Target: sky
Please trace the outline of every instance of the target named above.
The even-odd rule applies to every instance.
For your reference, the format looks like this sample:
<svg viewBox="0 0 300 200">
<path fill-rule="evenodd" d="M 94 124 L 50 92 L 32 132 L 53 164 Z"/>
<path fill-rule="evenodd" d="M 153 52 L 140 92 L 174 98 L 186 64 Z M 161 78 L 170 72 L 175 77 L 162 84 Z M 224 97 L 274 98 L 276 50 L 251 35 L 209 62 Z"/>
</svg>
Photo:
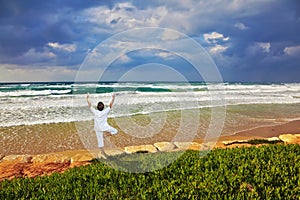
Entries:
<svg viewBox="0 0 300 200">
<path fill-rule="evenodd" d="M 211 81 L 215 78 L 225 81 L 250 82 L 300 82 L 300 0 L 187 0 L 183 1 L 165 0 L 140 1 L 136 0 L 113 1 L 99 0 L 55 0 L 51 1 L 29 0 L 0 0 L 0 82 L 77 81 L 79 73 L 81 80 L 131 81 L 139 80 L 169 81 L 184 80 L 193 81 L 210 80 L 204 70 L 215 67 Z M 191 45 L 191 41 L 196 42 L 199 47 Z M 195 63 L 201 65 L 199 71 Z M 99 57 L 93 57 L 96 53 Z"/>
</svg>

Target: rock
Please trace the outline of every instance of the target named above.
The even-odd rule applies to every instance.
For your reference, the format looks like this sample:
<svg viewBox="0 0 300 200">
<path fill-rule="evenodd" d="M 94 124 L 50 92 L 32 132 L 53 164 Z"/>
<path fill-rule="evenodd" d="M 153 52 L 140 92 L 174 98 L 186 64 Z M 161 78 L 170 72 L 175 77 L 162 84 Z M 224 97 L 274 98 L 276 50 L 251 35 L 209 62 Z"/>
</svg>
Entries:
<svg viewBox="0 0 300 200">
<path fill-rule="evenodd" d="M 30 155 L 7 155 L 9 156 L 3 157 L 2 161 L 10 161 L 22 163 L 30 163 L 32 162 L 32 158 L 34 158 Z"/>
<path fill-rule="evenodd" d="M 174 142 L 174 143 L 178 149 L 183 150 L 200 150 L 202 146 L 200 143 L 194 142 Z"/>
<path fill-rule="evenodd" d="M 24 155 L 21 161 L 23 163 L 31 163 L 32 161 L 33 156 L 29 155 Z"/>
<path fill-rule="evenodd" d="M 32 160 L 30 160 L 34 163 L 66 163 L 71 162 L 71 158 L 69 156 L 61 155 L 63 154 L 58 154 L 52 153 L 54 154 L 41 154 L 33 156 Z"/>
<path fill-rule="evenodd" d="M 70 163 L 71 162 L 71 158 L 67 156 L 56 156 L 56 159 L 54 156 L 53 159 L 51 159 L 53 163 Z"/>
<path fill-rule="evenodd" d="M 280 135 L 279 138 L 281 140 L 286 143 L 298 143 L 299 145 L 300 141 L 300 134 L 282 134 L 284 135 Z"/>
<path fill-rule="evenodd" d="M 15 161 L 19 162 L 23 162 L 22 161 L 25 156 L 26 155 L 10 155 L 6 156 L 1 160 L 6 161 L 12 161 L 17 162 Z"/>
<path fill-rule="evenodd" d="M 46 154 L 40 154 L 33 156 L 33 157 L 31 161 L 34 163 L 42 163 L 47 161 L 49 156 Z"/>
<path fill-rule="evenodd" d="M 87 162 L 92 160 L 93 158 L 93 156 L 92 155 L 88 153 L 83 153 L 85 154 L 77 154 L 71 157 L 71 163 L 80 162 Z"/>
<path fill-rule="evenodd" d="M 148 152 L 153 153 L 157 152 L 156 146 L 155 148 L 153 145 L 141 145 L 139 146 L 129 146 L 125 147 L 124 151 L 127 153 L 145 152 Z"/>
<path fill-rule="evenodd" d="M 125 152 L 120 149 L 113 148 L 115 149 L 105 149 L 104 152 L 109 156 L 114 156 L 119 155 L 124 153 Z"/>
<path fill-rule="evenodd" d="M 158 143 L 154 143 L 154 146 L 160 151 L 170 151 L 174 149 L 175 147 L 175 145 L 173 143 L 169 142 L 156 142 Z"/>
<path fill-rule="evenodd" d="M 224 141 L 222 142 L 225 146 L 235 144 L 248 143 L 248 140 L 230 140 L 228 141 Z"/>
<path fill-rule="evenodd" d="M 277 137 L 270 137 L 272 138 L 267 138 L 268 141 L 282 141 Z"/>
</svg>

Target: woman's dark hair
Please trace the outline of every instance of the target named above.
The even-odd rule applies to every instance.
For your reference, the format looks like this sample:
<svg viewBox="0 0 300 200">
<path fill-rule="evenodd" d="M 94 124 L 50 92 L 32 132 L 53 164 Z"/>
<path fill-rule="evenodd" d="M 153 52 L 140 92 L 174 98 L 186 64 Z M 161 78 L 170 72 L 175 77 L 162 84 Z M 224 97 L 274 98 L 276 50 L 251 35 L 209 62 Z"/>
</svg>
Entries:
<svg viewBox="0 0 300 200">
<path fill-rule="evenodd" d="M 97 108 L 100 112 L 101 111 L 104 109 L 104 105 L 103 102 L 98 102 Z"/>
</svg>

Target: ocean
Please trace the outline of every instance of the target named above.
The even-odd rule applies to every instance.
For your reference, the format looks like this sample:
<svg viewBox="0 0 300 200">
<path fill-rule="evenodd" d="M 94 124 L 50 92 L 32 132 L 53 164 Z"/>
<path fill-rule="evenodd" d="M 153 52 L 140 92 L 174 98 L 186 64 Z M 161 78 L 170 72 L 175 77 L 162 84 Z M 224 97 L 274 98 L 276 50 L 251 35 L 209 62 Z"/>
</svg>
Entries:
<svg viewBox="0 0 300 200">
<path fill-rule="evenodd" d="M 166 141 L 202 139 L 208 135 L 212 136 L 220 130 L 222 135 L 228 135 L 257 127 L 285 123 L 293 120 L 300 119 L 300 83 L 169 83 L 121 83 L 115 82 L 91 83 L 50 82 L 52 83 L 0 83 L 0 153 L 5 155 L 12 154 L 31 154 L 63 151 L 72 149 L 97 148 L 93 131 L 92 115 L 87 105 L 86 96 L 89 92 L 91 101 L 95 107 L 98 101 L 102 101 L 107 105 L 111 98 L 112 93 L 116 94 L 115 104 L 109 116 L 109 123 L 120 131 L 118 136 L 110 140 L 114 147 L 121 147 L 140 144 L 151 144 L 158 141 Z"/>
<path fill-rule="evenodd" d="M 208 87 L 208 84 L 202 83 L 98 83 L 58 83 L 31 83 L 9 84 L 0 84 L 0 127 L 5 127 L 22 125 L 43 124 L 91 120 L 92 116 L 87 108 L 87 104 L 85 98 L 88 92 L 94 105 L 100 100 L 108 104 L 112 92 L 117 94 L 115 105 L 111 117 L 129 116 L 139 114 L 148 114 L 158 112 L 196 108 L 212 107 L 215 99 L 220 97 L 213 93 L 221 88 Z M 224 89 L 225 98 L 222 103 L 226 106 L 231 105 L 258 104 L 279 104 L 283 105 L 296 104 L 300 103 L 300 83 L 282 83 L 278 84 L 260 83 L 222 83 L 222 89 Z M 209 86 L 215 86 L 212 82 Z M 288 113 L 290 114 L 293 119 L 293 113 Z"/>
</svg>

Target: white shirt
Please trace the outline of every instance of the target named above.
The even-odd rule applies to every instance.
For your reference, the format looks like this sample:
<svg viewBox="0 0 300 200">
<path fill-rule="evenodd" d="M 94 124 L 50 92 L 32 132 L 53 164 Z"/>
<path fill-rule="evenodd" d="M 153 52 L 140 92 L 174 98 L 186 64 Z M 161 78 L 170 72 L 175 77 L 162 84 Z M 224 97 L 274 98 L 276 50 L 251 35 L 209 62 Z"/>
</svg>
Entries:
<svg viewBox="0 0 300 200">
<path fill-rule="evenodd" d="M 109 129 L 110 127 L 107 122 L 108 115 L 111 109 L 108 107 L 101 111 L 94 109 L 96 108 L 91 107 L 90 109 L 91 111 L 94 115 L 94 130 L 97 131 L 105 131 Z"/>
</svg>

